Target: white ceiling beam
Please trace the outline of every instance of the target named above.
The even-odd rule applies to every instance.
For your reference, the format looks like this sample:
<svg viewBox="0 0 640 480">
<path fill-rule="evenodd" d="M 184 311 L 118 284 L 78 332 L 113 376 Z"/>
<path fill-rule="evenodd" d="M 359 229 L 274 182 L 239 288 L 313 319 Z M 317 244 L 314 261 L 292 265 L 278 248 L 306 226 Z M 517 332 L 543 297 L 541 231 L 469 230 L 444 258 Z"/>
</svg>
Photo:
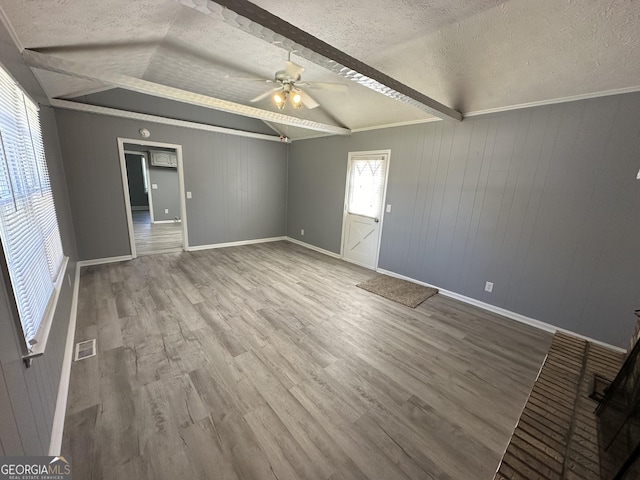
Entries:
<svg viewBox="0 0 640 480">
<path fill-rule="evenodd" d="M 205 124 L 140 113 L 105 107 L 65 100 L 51 99 L 49 104 L 53 107 L 82 112 L 128 119 L 192 129 L 245 137 L 283 143 L 292 143 L 289 139 L 280 136 L 270 135 L 250 132 Z"/>
<path fill-rule="evenodd" d="M 99 81 L 105 84 L 145 94 L 194 105 L 258 119 L 323 132 L 341 135 L 349 135 L 351 131 L 345 128 L 294 117 L 256 108 L 176 88 L 161 84 L 92 67 L 53 56 L 25 49 L 22 54 L 24 60 L 29 66 L 81 78 Z"/>
<path fill-rule="evenodd" d="M 194 4 L 192 0 L 176 0 L 181 3 L 206 13 L 217 13 L 226 24 L 271 43 L 278 41 L 289 51 L 294 51 L 297 55 L 337 74 L 395 100 L 411 105 L 429 114 L 442 119 L 461 121 L 463 117 L 461 113 L 435 100 L 345 53 L 250 2 L 246 0 L 209 0 L 206 8 Z"/>
</svg>

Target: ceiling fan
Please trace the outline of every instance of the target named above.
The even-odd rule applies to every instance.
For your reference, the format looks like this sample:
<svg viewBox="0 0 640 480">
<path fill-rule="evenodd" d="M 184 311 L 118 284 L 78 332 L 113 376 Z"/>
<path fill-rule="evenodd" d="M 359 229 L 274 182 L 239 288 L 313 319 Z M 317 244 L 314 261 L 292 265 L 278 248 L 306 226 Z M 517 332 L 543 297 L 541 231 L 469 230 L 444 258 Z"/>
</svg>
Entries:
<svg viewBox="0 0 640 480">
<path fill-rule="evenodd" d="M 309 109 L 313 109 L 319 106 L 319 103 L 305 91 L 301 87 L 312 89 L 321 89 L 344 93 L 349 89 L 346 85 L 333 83 L 319 82 L 301 82 L 301 76 L 305 69 L 291 61 L 291 52 L 289 52 L 288 59 L 285 64 L 285 68 L 276 72 L 273 79 L 268 79 L 252 77 L 227 77 L 240 80 L 257 81 L 278 84 L 278 86 L 263 93 L 250 100 L 253 103 L 261 101 L 270 96 L 271 96 L 276 106 L 280 109 L 284 109 L 288 101 L 294 109 L 298 109 L 303 105 Z"/>
</svg>

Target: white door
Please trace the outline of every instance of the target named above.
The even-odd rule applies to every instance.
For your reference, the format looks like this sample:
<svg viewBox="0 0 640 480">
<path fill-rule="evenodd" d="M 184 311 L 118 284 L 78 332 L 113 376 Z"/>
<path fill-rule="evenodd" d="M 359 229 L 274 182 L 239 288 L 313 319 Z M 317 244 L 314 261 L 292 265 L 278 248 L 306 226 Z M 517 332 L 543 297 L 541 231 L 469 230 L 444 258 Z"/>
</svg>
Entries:
<svg viewBox="0 0 640 480">
<path fill-rule="evenodd" d="M 390 151 L 380 152 L 351 152 L 349 155 L 343 226 L 342 253 L 342 259 L 374 270 L 377 266 L 382 219 Z"/>
</svg>

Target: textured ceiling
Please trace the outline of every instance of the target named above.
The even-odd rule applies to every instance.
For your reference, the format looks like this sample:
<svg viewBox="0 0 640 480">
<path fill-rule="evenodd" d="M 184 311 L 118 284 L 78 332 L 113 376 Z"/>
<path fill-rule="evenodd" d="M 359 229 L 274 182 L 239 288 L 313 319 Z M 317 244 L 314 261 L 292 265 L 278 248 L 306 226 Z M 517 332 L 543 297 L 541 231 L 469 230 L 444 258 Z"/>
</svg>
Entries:
<svg viewBox="0 0 640 480">
<path fill-rule="evenodd" d="M 482 0 L 391 1 L 373 0 L 365 2 L 328 0 L 311 5 L 303 0 L 254 0 L 256 4 L 433 98 L 463 112 L 469 112 L 640 86 L 640 2 L 632 0 L 512 0 L 503 2 Z"/>
<path fill-rule="evenodd" d="M 257 5 L 434 99 L 463 113 L 640 86 L 640 2 L 629 0 L 604 1 L 580 0 L 429 0 L 369 0 L 365 2 L 352 0 L 312 2 L 297 0 L 253 0 Z M 2 8 L 23 46 L 88 65 L 246 105 L 249 99 L 270 88 L 270 84 L 226 79 L 226 75 L 270 77 L 283 66 L 287 54 L 282 48 L 231 27 L 214 14 L 207 15 L 172 0 L 3 0 Z M 294 55 L 291 59 L 305 67 L 304 80 L 349 84 L 348 94 L 309 90 L 323 107 L 313 110 L 284 110 L 290 115 L 353 129 L 429 119 L 428 115 L 415 108 L 389 99 Z M 101 88 L 101 83 L 38 70 L 38 77 L 50 97 L 69 97 Z M 254 106 L 276 111 L 268 98 Z M 305 136 L 304 130 L 290 127 L 291 138 Z"/>
</svg>

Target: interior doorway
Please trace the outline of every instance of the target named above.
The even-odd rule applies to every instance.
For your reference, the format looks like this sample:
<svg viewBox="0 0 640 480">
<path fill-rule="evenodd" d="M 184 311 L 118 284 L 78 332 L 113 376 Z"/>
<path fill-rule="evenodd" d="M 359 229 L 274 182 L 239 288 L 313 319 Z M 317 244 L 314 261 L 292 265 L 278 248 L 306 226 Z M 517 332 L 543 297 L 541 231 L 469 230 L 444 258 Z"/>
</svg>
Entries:
<svg viewBox="0 0 640 480">
<path fill-rule="evenodd" d="M 342 259 L 370 269 L 377 269 L 383 220 L 383 212 L 386 196 L 386 191 L 390 150 L 350 152 L 348 158 L 347 177 L 343 221 L 342 246 Z"/>
<path fill-rule="evenodd" d="M 186 250 L 188 246 L 181 146 L 156 142 L 119 138 L 118 141 L 128 222 L 132 256 L 175 252 Z"/>
</svg>

